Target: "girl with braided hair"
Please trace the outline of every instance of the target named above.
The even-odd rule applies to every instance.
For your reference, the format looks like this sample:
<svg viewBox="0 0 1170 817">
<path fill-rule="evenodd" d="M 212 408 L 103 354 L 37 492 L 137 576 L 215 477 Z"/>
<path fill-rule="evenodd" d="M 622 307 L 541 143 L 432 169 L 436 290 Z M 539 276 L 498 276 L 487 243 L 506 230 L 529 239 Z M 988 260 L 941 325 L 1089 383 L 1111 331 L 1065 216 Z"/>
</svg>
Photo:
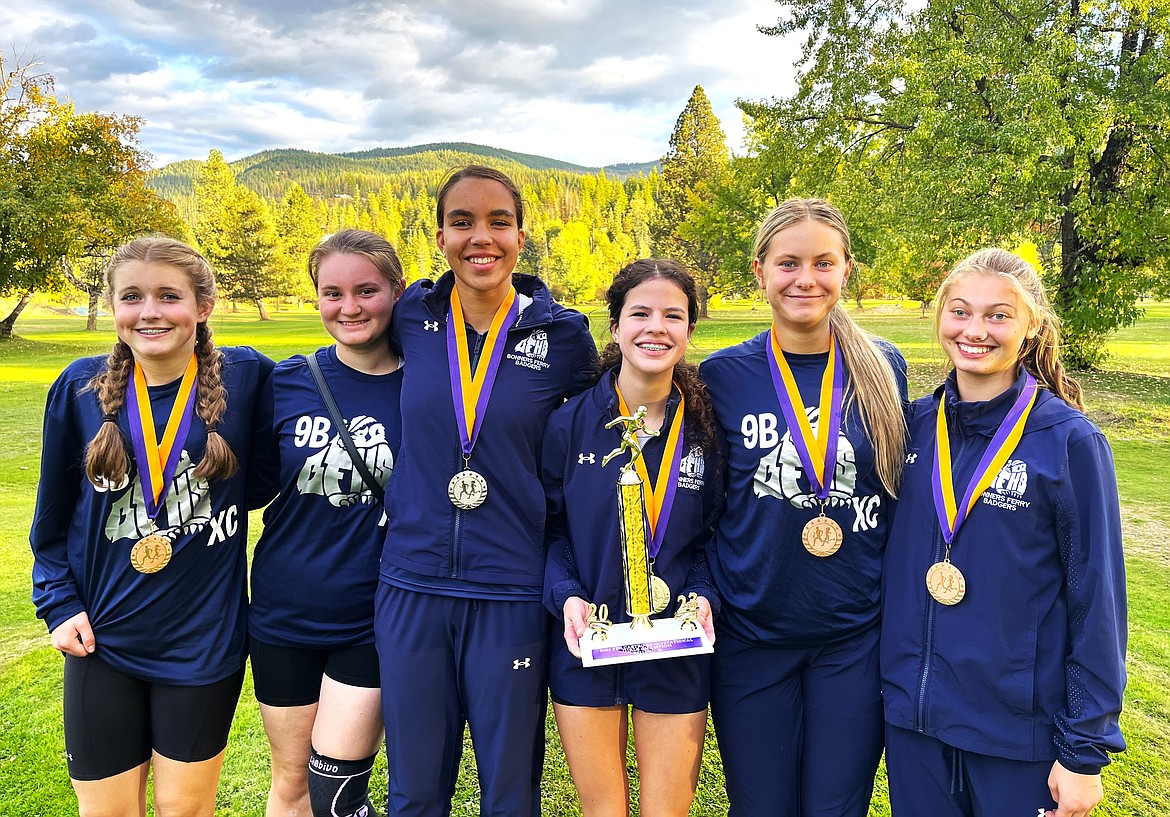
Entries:
<svg viewBox="0 0 1170 817">
<path fill-rule="evenodd" d="M 107 267 L 105 297 L 112 311 L 118 340 L 109 356 L 80 359 L 69 365 L 50 389 L 46 408 L 39 492 L 30 537 L 34 558 L 32 599 L 51 632 L 52 645 L 64 654 L 65 743 L 69 770 L 82 816 L 146 814 L 146 778 L 153 765 L 155 811 L 172 815 L 211 815 L 227 737 L 244 673 L 245 645 L 247 511 L 272 497 L 248 495 L 244 476 L 262 405 L 255 399 L 274 364 L 249 347 L 217 349 L 207 323 L 215 302 L 215 278 L 207 260 L 185 244 L 165 237 L 144 237 L 120 247 Z"/>
</svg>

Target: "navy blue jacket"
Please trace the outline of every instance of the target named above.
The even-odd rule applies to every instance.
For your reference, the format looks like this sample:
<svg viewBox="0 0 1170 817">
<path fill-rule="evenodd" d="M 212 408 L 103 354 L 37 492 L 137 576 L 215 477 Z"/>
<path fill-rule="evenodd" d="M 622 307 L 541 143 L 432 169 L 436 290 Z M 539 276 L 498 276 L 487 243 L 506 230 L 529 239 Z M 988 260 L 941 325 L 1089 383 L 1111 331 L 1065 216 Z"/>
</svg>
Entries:
<svg viewBox="0 0 1170 817">
<path fill-rule="evenodd" d="M 1118 724 L 1125 681 L 1126 605 L 1119 507 L 1112 456 L 1103 434 L 1080 412 L 1041 388 L 1021 439 L 1005 466 L 972 509 L 953 542 L 950 561 L 965 575 L 966 595 L 956 606 L 943 606 L 929 597 L 924 579 L 930 566 L 943 558 L 944 544 L 934 508 L 931 488 L 937 406 L 945 388 L 956 497 L 961 498 L 981 456 L 1022 388 L 1022 377 L 1006 393 L 986 402 L 959 403 L 952 376 L 942 388 L 912 404 L 905 476 L 886 551 L 881 658 L 886 719 L 893 725 L 927 734 L 957 748 L 1025 762 L 1058 760 L 1071 771 L 1092 775 L 1108 762 L 1108 754 L 1125 748 Z"/>
<path fill-rule="evenodd" d="M 554 302 L 542 281 L 530 275 L 512 276 L 522 311 L 507 335 L 497 378 L 469 465 L 486 479 L 488 492 L 486 502 L 472 510 L 457 509 L 448 498 L 448 482 L 464 465 L 450 384 L 446 332 L 454 275 L 449 271 L 436 282 L 422 281 L 410 286 L 396 305 L 391 324 L 391 343 L 407 358 L 402 389 L 403 447 L 387 490 L 388 529 L 380 567 L 383 580 L 406 589 L 483 598 L 541 598 L 546 551 L 544 543 L 545 495 L 538 475 L 542 437 L 549 412 L 590 385 L 598 352 L 585 317 Z M 469 328 L 469 349 L 478 357 L 483 339 Z"/>
<path fill-rule="evenodd" d="M 542 475 L 548 504 L 546 535 L 549 551 L 544 583 L 545 605 L 560 620 L 565 600 L 573 596 L 608 606 L 611 621 L 629 621 L 626 611 L 616 491 L 620 468 L 629 461 L 628 455 L 617 456 L 602 468 L 601 459 L 621 443 L 620 429 L 603 426 L 620 414 L 612 372 L 606 372 L 594 388 L 570 400 L 551 415 L 544 440 Z M 671 604 L 661 616 L 673 615 L 678 595 L 694 592 L 706 597 L 717 611 L 718 601 L 711 582 L 704 549 L 722 501 L 722 484 L 714 464 L 698 444 L 685 441 L 673 508 L 653 570 L 671 588 Z M 676 391 L 668 402 L 663 434 L 648 441 L 643 452 L 652 480 L 665 448 L 666 432 L 680 401 Z M 648 495 L 654 486 L 643 486 Z"/>
<path fill-rule="evenodd" d="M 824 513 L 839 523 L 845 538 L 838 552 L 824 559 L 808 553 L 802 545 L 801 530 L 820 510 L 790 437 L 765 356 L 771 334 L 770 329 L 738 345 L 713 353 L 699 368 L 709 390 L 726 449 L 726 504 L 707 557 L 722 604 L 721 627 L 737 638 L 777 648 L 805 648 L 843 641 L 878 624 L 881 566 L 891 502 L 876 473 L 873 448 L 855 407 L 843 416 L 834 476 Z M 786 354 L 812 425 L 816 427 L 821 380 L 828 358 L 828 353 L 808 355 Z M 883 342 L 878 345 L 889 361 L 902 395 L 907 393 L 905 360 L 893 346 Z"/>
<path fill-rule="evenodd" d="M 336 646 L 373 643 L 374 598 L 386 520 L 382 507 L 354 466 L 301 354 L 277 364 L 264 395 L 273 407 L 273 425 L 269 431 L 263 475 L 280 493 L 264 512 L 264 529 L 256 547 L 251 570 L 250 634 L 265 643 L 289 646 Z M 332 344 L 314 353 L 356 447 L 378 484 L 386 486 L 401 442 L 399 399 L 404 369 L 381 375 L 364 374 L 341 363 Z"/>
<path fill-rule="evenodd" d="M 50 389 L 46 408 L 40 480 L 30 539 L 33 552 L 33 601 L 50 631 L 77 613 L 86 612 L 95 635 L 97 655 L 117 670 L 148 681 L 180 685 L 203 685 L 222 680 L 241 668 L 245 657 L 246 611 L 246 553 L 248 510 L 270 499 L 249 493 L 246 475 L 257 430 L 258 396 L 273 362 L 249 347 L 226 347 L 222 379 L 227 392 L 227 410 L 217 427 L 239 460 L 240 470 L 231 478 L 210 482 L 192 477 L 190 472 L 203 455 L 207 430 L 196 413 L 174 479 L 157 519 L 158 530 L 172 542 L 173 556 L 168 566 L 153 574 L 138 573 L 130 563 L 131 548 L 150 528 L 132 455 L 128 485 L 99 490 L 85 477 L 83 453 L 103 421 L 96 394 L 85 387 L 104 366 L 106 357 L 85 358 L 70 364 Z M 180 385 L 178 381 L 149 389 L 156 424 L 164 424 Z M 116 420 L 125 440 L 130 441 L 125 405 Z"/>
</svg>

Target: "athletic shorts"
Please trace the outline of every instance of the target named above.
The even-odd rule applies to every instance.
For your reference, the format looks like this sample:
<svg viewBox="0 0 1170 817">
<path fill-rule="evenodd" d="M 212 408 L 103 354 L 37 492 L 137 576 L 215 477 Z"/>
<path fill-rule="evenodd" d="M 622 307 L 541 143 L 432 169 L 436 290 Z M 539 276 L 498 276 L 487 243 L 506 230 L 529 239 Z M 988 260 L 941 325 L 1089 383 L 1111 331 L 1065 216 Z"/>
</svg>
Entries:
<svg viewBox="0 0 1170 817">
<path fill-rule="evenodd" d="M 178 762 L 197 762 L 212 759 L 225 749 L 244 674 L 243 668 L 222 681 L 200 686 L 181 686 L 144 681 L 119 672 L 101 660 L 96 653 L 85 657 L 65 655 L 64 686 L 64 729 L 69 776 L 75 780 L 101 780 L 140 766 L 152 757 L 152 752 Z"/>
<path fill-rule="evenodd" d="M 249 650 L 256 698 L 262 704 L 277 707 L 305 706 L 319 702 L 322 678 L 326 675 L 334 681 L 352 686 L 376 689 L 381 687 L 377 652 L 374 643 L 331 648 L 303 647 L 290 647 L 266 644 L 251 637 Z"/>
<path fill-rule="evenodd" d="M 554 625 L 550 638 L 550 670 L 549 683 L 551 698 L 556 704 L 587 707 L 606 707 L 618 705 L 630 705 L 643 712 L 654 714 L 684 714 L 707 710 L 710 694 L 711 655 L 697 655 L 595 667 L 584 667 L 580 659 L 573 656 L 566 646 L 560 627 Z"/>
</svg>

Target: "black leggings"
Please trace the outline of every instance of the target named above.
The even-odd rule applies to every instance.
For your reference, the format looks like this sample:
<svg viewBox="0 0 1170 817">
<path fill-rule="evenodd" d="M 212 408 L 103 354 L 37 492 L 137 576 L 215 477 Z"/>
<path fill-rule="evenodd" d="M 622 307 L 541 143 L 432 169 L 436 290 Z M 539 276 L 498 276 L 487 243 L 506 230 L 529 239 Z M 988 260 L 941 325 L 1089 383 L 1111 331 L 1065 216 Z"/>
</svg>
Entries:
<svg viewBox="0 0 1170 817">
<path fill-rule="evenodd" d="M 182 686 L 148 682 L 120 673 L 93 654 L 86 657 L 65 656 L 64 685 L 64 717 L 66 750 L 70 777 L 76 780 L 101 780 L 134 768 L 149 760 L 154 752 L 179 762 L 198 762 L 213 758 L 225 749 L 244 674 L 243 668 L 222 681 L 200 686 Z"/>
</svg>

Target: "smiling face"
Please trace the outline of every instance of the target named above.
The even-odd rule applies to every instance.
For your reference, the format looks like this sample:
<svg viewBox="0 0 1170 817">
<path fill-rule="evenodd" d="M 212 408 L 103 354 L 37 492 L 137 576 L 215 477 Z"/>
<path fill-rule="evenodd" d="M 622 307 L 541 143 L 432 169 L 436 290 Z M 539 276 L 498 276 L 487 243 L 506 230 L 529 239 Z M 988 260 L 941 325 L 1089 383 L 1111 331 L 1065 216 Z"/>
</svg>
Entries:
<svg viewBox="0 0 1170 817">
<path fill-rule="evenodd" d="M 938 336 L 943 349 L 955 368 L 961 399 L 966 400 L 987 400 L 1010 388 L 1016 377 L 1021 349 L 1026 339 L 1033 337 L 1038 330 L 1035 319 L 1021 303 L 1017 290 L 1009 280 L 997 274 L 972 273 L 960 277 L 951 284 L 939 308 Z"/>
<path fill-rule="evenodd" d="M 524 240 L 524 232 L 519 227 L 516 203 L 510 191 L 498 181 L 470 176 L 457 182 L 447 193 L 443 203 L 443 219 L 435 237 L 455 276 L 463 300 L 479 299 L 486 304 L 498 304 L 507 292 Z"/>
<path fill-rule="evenodd" d="M 632 371 L 651 376 L 672 372 L 675 365 L 683 358 L 694 327 L 688 320 L 688 297 L 677 284 L 662 278 L 651 278 L 630 289 L 626 295 L 618 321 L 611 323 L 611 334 L 622 352 L 623 372 L 628 366 Z"/>
<path fill-rule="evenodd" d="M 830 310 L 837 304 L 852 267 L 852 260 L 848 258 L 840 235 L 833 227 L 815 220 L 802 220 L 776 232 L 771 239 L 764 254 L 752 262 L 755 276 L 772 309 L 774 325 L 783 348 L 789 351 L 804 351 L 802 341 L 810 341 L 817 347 L 810 351 L 821 351 L 821 345 L 827 348 Z"/>
<path fill-rule="evenodd" d="M 113 275 L 111 299 L 117 336 L 130 347 L 151 385 L 169 382 L 182 374 L 194 350 L 196 327 L 210 316 L 215 301 L 199 304 L 189 276 L 178 268 L 167 264 L 134 260 L 122 264 Z"/>
<path fill-rule="evenodd" d="M 394 305 L 401 292 L 400 288 L 389 281 L 369 259 L 361 255 L 337 252 L 327 256 L 320 263 L 317 270 L 317 287 L 321 318 L 326 329 L 341 348 L 356 353 L 366 351 L 387 343 L 386 338 Z"/>
</svg>

